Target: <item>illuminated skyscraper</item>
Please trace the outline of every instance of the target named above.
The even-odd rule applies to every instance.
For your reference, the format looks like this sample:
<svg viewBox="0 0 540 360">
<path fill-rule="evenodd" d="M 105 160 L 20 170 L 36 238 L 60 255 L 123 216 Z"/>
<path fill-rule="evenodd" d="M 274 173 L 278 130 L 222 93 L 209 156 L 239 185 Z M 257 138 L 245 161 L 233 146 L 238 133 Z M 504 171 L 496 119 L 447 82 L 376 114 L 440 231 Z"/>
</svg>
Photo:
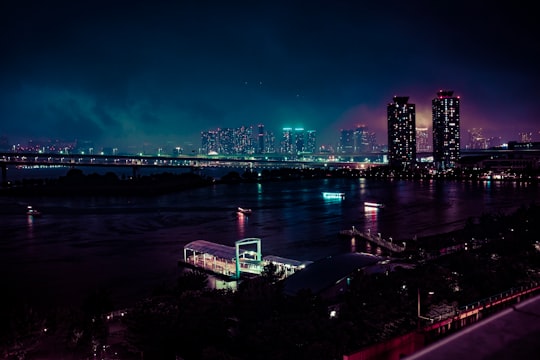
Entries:
<svg viewBox="0 0 540 360">
<path fill-rule="evenodd" d="M 219 147 L 219 140 L 218 131 L 214 130 L 210 131 L 202 131 L 201 134 L 201 146 L 200 153 L 203 154 L 218 153 Z"/>
<path fill-rule="evenodd" d="M 261 154 L 266 152 L 265 141 L 265 132 L 263 123 L 258 125 L 257 142 L 257 153 Z"/>
<path fill-rule="evenodd" d="M 264 152 L 267 153 L 272 153 L 276 152 L 275 145 L 276 140 L 275 137 L 274 133 L 270 131 L 265 131 L 265 138 L 264 142 L 265 150 Z"/>
<path fill-rule="evenodd" d="M 474 128 L 469 130 L 468 129 L 469 137 L 469 143 L 466 147 L 466 148 L 471 149 L 486 149 L 488 148 L 487 141 L 483 134 L 483 129 L 481 128 Z"/>
<path fill-rule="evenodd" d="M 294 129 L 293 138 L 293 154 L 300 154 L 300 153 L 304 152 L 305 146 L 305 133 L 304 128 L 296 128 Z"/>
<path fill-rule="evenodd" d="M 338 147 L 338 152 L 342 154 L 360 154 L 370 152 L 372 152 L 376 145 L 375 134 L 372 132 L 370 132 L 367 126 L 363 124 L 359 124 L 356 129 L 341 129 Z"/>
<path fill-rule="evenodd" d="M 338 151 L 343 154 L 353 154 L 355 149 L 354 146 L 354 130 L 350 129 L 341 129 L 340 134 Z"/>
<path fill-rule="evenodd" d="M 368 127 L 364 124 L 359 124 L 356 129 L 354 134 L 355 144 L 355 153 L 364 153 L 373 151 L 375 145 L 374 138 L 374 133 L 369 131 Z"/>
<path fill-rule="evenodd" d="M 241 126 L 241 127 L 234 129 L 234 133 L 232 141 L 233 141 L 233 154 L 253 154 L 255 150 L 254 140 L 253 135 L 253 126 Z"/>
<path fill-rule="evenodd" d="M 309 153 L 316 153 L 317 151 L 317 134 L 315 130 L 307 130 L 306 133 L 306 141 L 305 145 L 304 152 Z"/>
<path fill-rule="evenodd" d="M 519 135 L 519 141 L 524 143 L 533 141 L 532 140 L 532 132 L 527 133 L 525 132 L 521 132 L 517 135 Z"/>
<path fill-rule="evenodd" d="M 312 153 L 316 151 L 316 132 L 312 130 L 305 131 L 304 128 L 291 128 L 287 127 L 282 129 L 281 153 L 296 155 L 303 153 Z"/>
<path fill-rule="evenodd" d="M 294 143 L 293 136 L 293 129 L 288 127 L 282 129 L 282 138 L 280 144 L 280 152 L 282 153 L 289 154 L 293 154 L 293 148 L 294 150 L 293 143 Z"/>
<path fill-rule="evenodd" d="M 433 139 L 434 163 L 437 169 L 446 169 L 455 167 L 460 158 L 460 98 L 453 95 L 453 91 L 444 90 L 440 90 L 437 94 L 436 98 L 432 100 Z"/>
<path fill-rule="evenodd" d="M 273 132 L 267 130 L 263 124 L 259 124 L 258 129 L 256 143 L 256 152 L 260 154 L 267 153 L 275 153 L 275 138 Z"/>
<path fill-rule="evenodd" d="M 422 127 L 424 128 L 416 128 L 416 136 L 417 148 L 417 152 L 422 153 L 429 152 L 431 149 L 431 147 L 428 140 L 429 139 L 428 132 L 429 131 L 427 127 Z"/>
<path fill-rule="evenodd" d="M 401 96 L 394 96 L 392 103 L 388 104 L 387 108 L 388 130 L 388 160 L 391 167 L 403 169 L 410 169 L 416 164 L 416 121 L 415 104 L 408 103 L 409 97 Z"/>
</svg>

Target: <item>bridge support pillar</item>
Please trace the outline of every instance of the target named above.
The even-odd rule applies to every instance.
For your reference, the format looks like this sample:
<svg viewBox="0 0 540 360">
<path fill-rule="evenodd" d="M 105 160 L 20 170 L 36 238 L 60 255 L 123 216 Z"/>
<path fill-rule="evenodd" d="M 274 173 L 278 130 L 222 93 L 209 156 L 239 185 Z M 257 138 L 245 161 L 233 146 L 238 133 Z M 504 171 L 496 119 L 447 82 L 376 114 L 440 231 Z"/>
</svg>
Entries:
<svg viewBox="0 0 540 360">
<path fill-rule="evenodd" d="M 7 166 L 4 162 L 1 166 L 1 176 L 2 186 L 8 185 L 7 184 Z"/>
<path fill-rule="evenodd" d="M 132 169 L 132 175 L 133 179 L 137 179 L 137 178 L 139 174 L 139 167 L 137 166 L 133 166 Z"/>
</svg>

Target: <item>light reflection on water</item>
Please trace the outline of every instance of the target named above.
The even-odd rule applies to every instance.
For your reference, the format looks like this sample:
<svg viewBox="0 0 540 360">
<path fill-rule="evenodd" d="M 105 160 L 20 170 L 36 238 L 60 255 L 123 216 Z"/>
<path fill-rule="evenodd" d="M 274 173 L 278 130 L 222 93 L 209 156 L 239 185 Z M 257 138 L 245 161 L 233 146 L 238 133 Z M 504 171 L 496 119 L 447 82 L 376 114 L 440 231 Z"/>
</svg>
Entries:
<svg viewBox="0 0 540 360">
<path fill-rule="evenodd" d="M 378 208 L 375 208 L 364 206 L 364 232 L 367 233 L 371 232 L 372 229 L 378 229 L 377 219 L 379 210 Z"/>
<path fill-rule="evenodd" d="M 245 232 L 246 226 L 249 220 L 249 216 L 245 215 L 244 213 L 238 212 L 237 215 L 237 222 L 238 238 L 241 239 L 245 238 Z"/>
</svg>

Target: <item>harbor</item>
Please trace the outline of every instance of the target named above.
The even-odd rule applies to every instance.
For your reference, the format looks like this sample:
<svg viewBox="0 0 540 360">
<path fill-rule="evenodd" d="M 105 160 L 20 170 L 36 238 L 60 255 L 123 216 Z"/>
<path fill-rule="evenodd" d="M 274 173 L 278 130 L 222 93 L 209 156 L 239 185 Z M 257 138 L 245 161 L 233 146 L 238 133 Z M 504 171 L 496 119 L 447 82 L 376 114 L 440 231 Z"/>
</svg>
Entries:
<svg viewBox="0 0 540 360">
<path fill-rule="evenodd" d="M 283 278 L 287 277 L 311 264 L 313 261 L 300 261 L 272 255 L 262 256 L 261 249 L 261 238 L 245 238 L 235 242 L 235 246 L 233 247 L 211 242 L 204 240 L 196 240 L 189 243 L 184 246 L 184 255 L 179 264 L 212 273 L 231 282 L 235 282 L 243 276 L 260 276 L 263 272 L 266 265 L 273 264 L 278 272 Z"/>
</svg>

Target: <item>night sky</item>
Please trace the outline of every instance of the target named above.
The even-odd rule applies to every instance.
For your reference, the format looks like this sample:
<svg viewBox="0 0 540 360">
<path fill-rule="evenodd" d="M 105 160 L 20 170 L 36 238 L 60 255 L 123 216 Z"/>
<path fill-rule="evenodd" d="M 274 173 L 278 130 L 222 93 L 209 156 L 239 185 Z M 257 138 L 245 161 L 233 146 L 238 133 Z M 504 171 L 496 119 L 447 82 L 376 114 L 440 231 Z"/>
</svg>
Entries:
<svg viewBox="0 0 540 360">
<path fill-rule="evenodd" d="M 277 135 L 282 127 L 301 127 L 318 131 L 319 144 L 337 144 L 340 128 L 351 129 L 363 123 L 376 132 L 379 143 L 387 143 L 386 106 L 394 96 L 410 96 L 410 102 L 416 104 L 418 126 L 431 126 L 431 101 L 440 89 L 451 90 L 461 98 L 461 134 L 474 127 L 483 127 L 485 136 L 501 136 L 503 141 L 517 140 L 519 132 L 533 132 L 533 140 L 540 141 L 538 114 L 539 98 L 539 23 L 533 10 L 515 2 L 453 1 L 127 1 L 48 1 L 2 0 L 0 7 L 0 135 L 8 136 L 10 142 L 32 139 L 90 140 L 105 146 L 126 146 L 131 144 L 171 142 L 189 151 L 200 146 L 200 132 L 219 128 L 263 124 Z"/>
</svg>

